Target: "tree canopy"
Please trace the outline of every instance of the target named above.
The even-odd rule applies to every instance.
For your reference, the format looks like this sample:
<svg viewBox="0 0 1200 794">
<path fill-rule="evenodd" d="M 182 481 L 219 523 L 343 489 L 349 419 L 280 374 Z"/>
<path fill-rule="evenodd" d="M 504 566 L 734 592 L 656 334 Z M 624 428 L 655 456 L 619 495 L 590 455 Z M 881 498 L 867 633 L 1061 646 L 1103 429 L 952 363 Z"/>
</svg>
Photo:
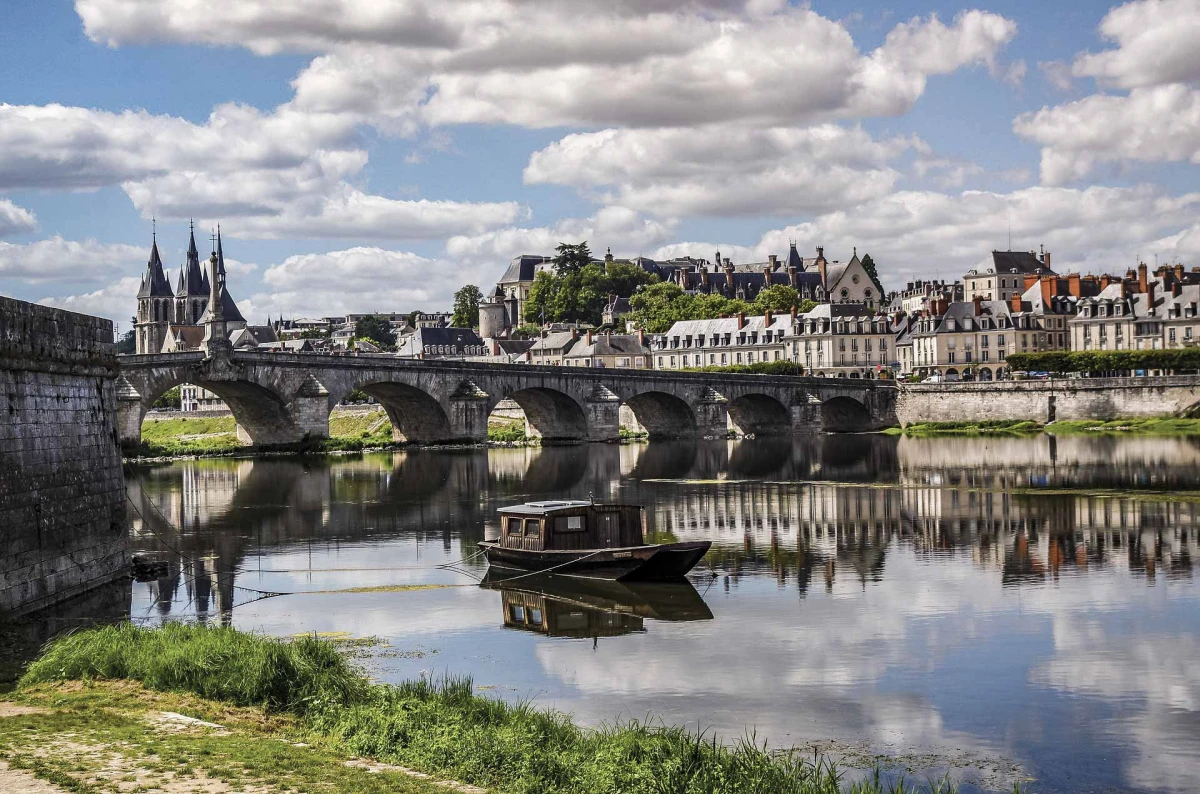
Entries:
<svg viewBox="0 0 1200 794">
<path fill-rule="evenodd" d="M 136 340 L 135 331 L 131 326 L 131 329 L 124 333 L 116 342 L 116 354 L 131 354 L 136 353 Z M 137 318 L 132 318 L 135 323 Z"/>
<path fill-rule="evenodd" d="M 468 283 L 454 294 L 453 314 L 451 325 L 456 328 L 475 328 L 479 322 L 479 306 L 483 299 L 483 294 L 477 286 Z"/>
<path fill-rule="evenodd" d="M 879 279 L 875 262 L 869 254 L 864 254 L 860 261 L 861 265 L 866 272 L 877 285 L 879 285 Z"/>
<path fill-rule="evenodd" d="M 375 343 L 383 350 L 392 350 L 396 342 L 396 337 L 387 318 L 376 315 L 370 315 L 360 319 L 356 322 L 354 336 L 359 339 L 367 339 Z"/>
<path fill-rule="evenodd" d="M 543 272 L 537 274 L 524 307 L 524 319 L 531 323 L 554 322 L 587 322 L 597 326 L 601 323 L 603 311 L 610 295 L 629 296 L 640 287 L 657 283 L 657 276 L 631 264 L 591 262 L 579 269 L 564 274 Z"/>
<path fill-rule="evenodd" d="M 677 321 L 720 318 L 742 313 L 753 315 L 761 315 L 768 311 L 775 313 L 789 312 L 794 306 L 801 313 L 812 309 L 817 304 L 810 300 L 800 302 L 797 290 L 787 285 L 773 285 L 762 290 L 753 302 L 727 298 L 718 294 L 687 294 L 676 284 L 668 282 L 645 287 L 631 297 L 632 319 L 638 328 L 650 333 L 663 333 Z"/>
<path fill-rule="evenodd" d="M 560 243 L 556 248 L 556 255 L 553 260 L 555 273 L 560 276 L 578 272 L 592 262 L 592 255 L 586 241 L 575 244 Z"/>
</svg>

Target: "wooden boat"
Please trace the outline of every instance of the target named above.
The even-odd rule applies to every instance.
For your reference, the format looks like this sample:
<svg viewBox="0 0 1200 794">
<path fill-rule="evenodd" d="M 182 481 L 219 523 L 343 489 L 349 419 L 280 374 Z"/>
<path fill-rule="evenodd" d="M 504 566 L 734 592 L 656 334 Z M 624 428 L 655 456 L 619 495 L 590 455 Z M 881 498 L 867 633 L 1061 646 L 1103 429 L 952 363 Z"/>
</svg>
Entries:
<svg viewBox="0 0 1200 794">
<path fill-rule="evenodd" d="M 501 508 L 501 537 L 497 540 L 478 543 L 492 567 L 524 572 L 623 580 L 678 580 L 699 562 L 711 545 L 708 541 L 665 544 L 645 544 L 644 539 L 644 510 L 641 506 L 599 504 L 588 501 L 541 501 Z"/>
</svg>

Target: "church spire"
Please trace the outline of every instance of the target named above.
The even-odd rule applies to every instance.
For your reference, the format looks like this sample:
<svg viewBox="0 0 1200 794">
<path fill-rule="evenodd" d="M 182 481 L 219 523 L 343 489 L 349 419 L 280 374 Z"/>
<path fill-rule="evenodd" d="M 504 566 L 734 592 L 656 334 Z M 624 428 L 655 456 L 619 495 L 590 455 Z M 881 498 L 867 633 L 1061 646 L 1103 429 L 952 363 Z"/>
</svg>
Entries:
<svg viewBox="0 0 1200 794">
<path fill-rule="evenodd" d="M 139 298 L 156 297 L 169 297 L 173 295 L 169 281 L 164 272 L 161 257 L 158 250 L 155 230 L 152 234 L 152 246 L 143 285 L 138 295 Z"/>
</svg>

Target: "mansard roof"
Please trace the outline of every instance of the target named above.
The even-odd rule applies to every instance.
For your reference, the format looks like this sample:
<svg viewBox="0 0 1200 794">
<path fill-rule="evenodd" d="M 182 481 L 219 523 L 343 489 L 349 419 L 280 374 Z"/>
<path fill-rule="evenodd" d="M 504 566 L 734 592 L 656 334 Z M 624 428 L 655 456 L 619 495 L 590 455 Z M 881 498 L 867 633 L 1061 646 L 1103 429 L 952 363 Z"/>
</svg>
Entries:
<svg viewBox="0 0 1200 794">
<path fill-rule="evenodd" d="M 1017 251 L 992 251 L 989 256 L 983 258 L 967 275 L 1006 274 L 1033 274 L 1050 275 L 1054 273 L 1049 268 L 1034 252 Z"/>
<path fill-rule="evenodd" d="M 143 277 L 137 298 L 159 297 L 173 297 L 174 294 L 164 271 L 156 240 L 152 244 L 152 248 L 147 265 L 147 271 Z"/>
<path fill-rule="evenodd" d="M 537 255 L 522 254 L 512 259 L 508 268 L 500 279 L 498 283 L 503 284 L 517 282 L 533 281 L 536 274 L 536 266 L 553 261 L 552 257 Z"/>
</svg>

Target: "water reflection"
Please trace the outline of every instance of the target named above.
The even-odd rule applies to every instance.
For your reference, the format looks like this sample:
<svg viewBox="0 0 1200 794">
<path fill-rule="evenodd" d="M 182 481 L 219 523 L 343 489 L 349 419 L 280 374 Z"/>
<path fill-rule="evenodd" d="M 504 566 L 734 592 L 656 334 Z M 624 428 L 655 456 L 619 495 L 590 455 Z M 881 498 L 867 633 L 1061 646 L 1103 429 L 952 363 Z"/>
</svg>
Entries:
<svg viewBox="0 0 1200 794">
<path fill-rule="evenodd" d="M 319 460 L 194 461 L 140 468 L 129 489 L 139 509 L 133 530 L 139 553 L 156 560 L 153 580 L 134 584 L 131 614 L 140 620 L 204 619 L 284 634 L 340 630 L 379 635 L 406 651 L 383 663 L 378 675 L 395 680 L 431 670 L 473 673 L 478 682 L 508 685 L 592 722 L 647 713 L 737 736 L 749 725 L 778 745 L 832 738 L 875 752 L 928 753 L 917 766 L 974 766 L 986 772 L 1011 757 L 1037 778 L 1036 791 L 1103 789 L 1182 792 L 1200 789 L 1200 609 L 1194 576 L 1200 500 L 1164 492 L 1200 490 L 1200 450 L 1192 440 L 1089 438 L 916 439 L 866 435 L 722 442 L 685 441 L 644 445 L 414 452 Z M 479 587 L 453 569 L 484 577 L 474 544 L 496 530 L 495 508 L 529 498 L 588 496 L 646 504 L 649 528 L 657 537 L 714 541 L 713 551 L 696 571 L 714 577 L 708 590 L 677 593 L 570 591 L 527 581 Z M 369 591 L 399 583 L 440 586 L 418 592 Z M 306 593 L 259 601 L 264 592 Z"/>
</svg>

